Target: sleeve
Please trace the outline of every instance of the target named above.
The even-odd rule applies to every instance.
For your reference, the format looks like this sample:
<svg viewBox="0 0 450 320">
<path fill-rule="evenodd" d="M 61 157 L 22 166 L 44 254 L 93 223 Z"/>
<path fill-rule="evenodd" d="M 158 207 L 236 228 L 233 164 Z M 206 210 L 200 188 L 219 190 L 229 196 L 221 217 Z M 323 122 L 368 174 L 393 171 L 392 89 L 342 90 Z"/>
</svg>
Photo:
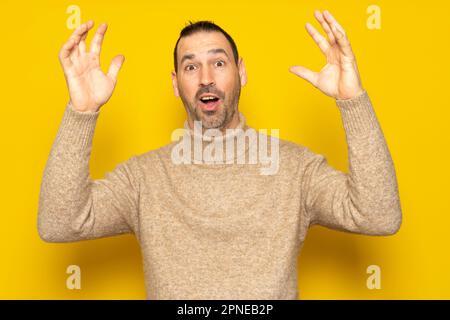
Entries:
<svg viewBox="0 0 450 320">
<path fill-rule="evenodd" d="M 94 131 L 99 112 L 80 112 L 74 109 L 69 102 L 66 108 L 64 115 L 45 167 L 41 183 L 38 211 L 38 231 L 41 238 L 48 242 L 71 242 L 98 238 L 128 233 L 136 233 L 138 214 L 139 183 L 137 157 L 135 156 L 119 164 L 102 179 L 94 180 L 90 178 L 89 167 L 89 162 Z"/>
<path fill-rule="evenodd" d="M 302 187 L 304 194 L 304 206 L 311 225 L 317 224 L 333 229 L 355 233 L 370 235 L 391 235 L 398 231 L 402 222 L 402 214 L 394 165 L 380 126 L 377 119 L 367 92 L 365 90 L 360 96 L 346 100 L 335 100 L 341 113 L 346 136 L 348 151 L 349 172 L 345 173 L 337 170 L 330 166 L 324 156 L 313 152 L 305 147 L 303 152 L 304 176 Z"/>
</svg>

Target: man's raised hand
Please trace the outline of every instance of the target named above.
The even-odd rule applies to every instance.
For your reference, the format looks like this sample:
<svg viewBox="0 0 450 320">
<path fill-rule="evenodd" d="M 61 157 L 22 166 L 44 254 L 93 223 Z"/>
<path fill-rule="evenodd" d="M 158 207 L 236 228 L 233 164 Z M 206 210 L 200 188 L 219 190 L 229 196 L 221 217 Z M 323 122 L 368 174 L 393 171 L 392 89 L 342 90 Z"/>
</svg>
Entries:
<svg viewBox="0 0 450 320">
<path fill-rule="evenodd" d="M 106 103 L 112 95 L 117 79 L 118 73 L 124 61 L 124 55 L 118 55 L 113 58 L 106 75 L 100 68 L 100 53 L 103 40 L 107 27 L 106 23 L 101 24 L 98 28 L 91 42 L 89 51 L 86 50 L 86 39 L 88 32 L 94 25 L 94 21 L 90 20 L 77 28 L 62 47 L 59 53 L 59 59 L 62 66 L 69 91 L 70 97 L 70 102 L 75 110 L 83 112 L 90 111 L 98 111 L 102 105 Z"/>
<path fill-rule="evenodd" d="M 306 28 L 310 35 L 317 44 L 322 52 L 326 57 L 327 61 L 326 65 L 318 72 L 314 72 L 302 66 L 292 66 L 288 70 L 306 80 L 327 95 L 339 99 L 351 99 L 363 92 L 361 81 L 354 54 L 346 34 L 342 27 L 330 13 L 326 10 L 322 13 L 317 10 L 314 13 L 315 17 L 321 25 L 327 35 L 328 40 L 317 31 L 311 24 L 307 23 Z"/>
</svg>

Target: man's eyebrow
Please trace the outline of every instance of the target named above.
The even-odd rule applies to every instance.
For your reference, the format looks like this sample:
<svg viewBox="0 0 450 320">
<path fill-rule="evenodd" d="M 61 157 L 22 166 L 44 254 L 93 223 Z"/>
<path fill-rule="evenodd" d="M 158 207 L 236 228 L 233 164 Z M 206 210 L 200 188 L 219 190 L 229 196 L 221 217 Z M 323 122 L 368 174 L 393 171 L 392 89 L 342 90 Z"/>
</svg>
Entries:
<svg viewBox="0 0 450 320">
<path fill-rule="evenodd" d="M 225 54 L 229 59 L 229 57 L 226 51 L 222 48 L 214 48 L 216 49 L 211 49 L 206 53 L 211 54 L 216 54 L 221 53 Z M 195 54 L 185 54 L 182 58 L 180 64 L 181 65 L 182 65 L 184 61 L 189 59 L 192 60 L 195 56 Z"/>
</svg>

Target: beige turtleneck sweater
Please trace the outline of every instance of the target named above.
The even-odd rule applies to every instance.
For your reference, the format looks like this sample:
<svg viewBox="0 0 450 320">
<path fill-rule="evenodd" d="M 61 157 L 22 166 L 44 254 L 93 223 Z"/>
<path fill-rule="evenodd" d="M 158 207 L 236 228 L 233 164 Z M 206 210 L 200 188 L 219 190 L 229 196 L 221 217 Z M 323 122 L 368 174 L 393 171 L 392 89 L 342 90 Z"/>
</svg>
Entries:
<svg viewBox="0 0 450 320">
<path fill-rule="evenodd" d="M 401 225 L 402 215 L 394 166 L 386 143 L 367 92 L 352 99 L 335 101 L 341 113 L 348 145 L 349 173 L 343 173 L 332 168 L 323 155 L 316 154 L 306 147 L 271 136 L 267 144 L 278 143 L 277 149 L 279 160 L 276 173 L 262 174 L 263 163 L 237 163 L 238 150 L 228 160 L 234 163 L 201 163 L 196 156 L 202 153 L 197 151 L 189 154 L 191 162 L 178 164 L 173 160 L 174 146 L 180 146 L 178 141 L 130 158 L 119 164 L 102 179 L 91 180 L 89 170 L 89 162 L 95 126 L 100 112 L 78 112 L 68 103 L 43 174 L 38 211 L 38 231 L 42 239 L 48 242 L 70 242 L 131 233 L 135 234 L 142 250 L 148 299 L 298 299 L 297 260 L 309 227 L 316 224 L 339 230 L 370 235 L 389 235 L 395 233 Z M 242 131 L 225 135 L 225 142 L 237 141 Z M 249 129 L 241 112 L 239 128 Z M 204 150 L 212 140 L 204 137 L 201 146 Z M 190 128 L 187 137 L 193 142 L 197 137 Z M 249 155 L 248 141 L 242 151 Z"/>
</svg>

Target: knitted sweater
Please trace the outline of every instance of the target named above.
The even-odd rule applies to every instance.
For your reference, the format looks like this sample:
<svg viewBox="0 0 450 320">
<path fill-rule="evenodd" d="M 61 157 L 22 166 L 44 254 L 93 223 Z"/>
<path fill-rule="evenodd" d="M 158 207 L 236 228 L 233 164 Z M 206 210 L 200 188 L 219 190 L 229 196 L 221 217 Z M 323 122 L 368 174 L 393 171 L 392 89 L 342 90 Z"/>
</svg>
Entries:
<svg viewBox="0 0 450 320">
<path fill-rule="evenodd" d="M 100 112 L 79 112 L 67 104 L 57 135 L 50 152 L 42 178 L 38 212 L 38 231 L 41 238 L 48 242 L 70 242 L 131 233 L 135 235 L 140 245 L 144 265 L 147 299 L 296 299 L 300 296 L 297 284 L 297 260 L 309 227 L 315 224 L 342 231 L 370 235 L 390 235 L 396 233 L 401 224 L 402 216 L 394 165 L 368 94 L 365 90 L 361 95 L 349 100 L 335 100 L 340 112 L 348 146 L 349 170 L 346 174 L 331 167 L 323 155 L 314 153 L 308 148 L 283 139 L 271 137 L 269 144 L 278 143 L 279 164 L 274 174 L 261 174 L 262 163 L 212 163 L 195 158 L 202 152 L 191 152 L 191 163 L 176 163 L 173 159 L 173 152 L 180 140 L 132 157 L 119 164 L 102 179 L 90 179 L 89 162 L 95 126 Z M 222 138 L 226 143 L 237 139 L 249 129 L 243 114 L 239 112 L 241 132 L 225 134 Z M 185 123 L 187 136 L 192 141 L 200 137 Z M 211 138 L 200 135 L 202 149 L 212 143 Z M 247 142 L 242 152 L 249 154 L 250 139 L 243 139 Z"/>
</svg>

